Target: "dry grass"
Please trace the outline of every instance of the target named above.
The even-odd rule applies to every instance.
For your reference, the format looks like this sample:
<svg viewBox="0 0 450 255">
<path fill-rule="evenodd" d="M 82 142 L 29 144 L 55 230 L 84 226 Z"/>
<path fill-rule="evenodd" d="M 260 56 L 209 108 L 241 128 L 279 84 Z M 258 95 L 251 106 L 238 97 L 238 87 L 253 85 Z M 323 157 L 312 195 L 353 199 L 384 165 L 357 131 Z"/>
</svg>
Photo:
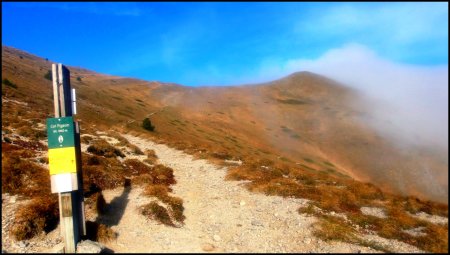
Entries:
<svg viewBox="0 0 450 255">
<path fill-rule="evenodd" d="M 22 147 L 5 142 L 2 142 L 2 153 L 8 154 L 6 155 L 9 157 L 29 158 L 32 158 L 36 156 L 36 153 L 32 150 L 27 149 L 23 149 Z"/>
<path fill-rule="evenodd" d="M 114 157 L 119 156 L 123 158 L 125 156 L 121 150 L 115 147 L 110 145 L 109 143 L 102 139 L 98 139 L 98 140 L 93 141 L 91 145 L 87 148 L 87 151 L 96 155 L 101 156 L 110 157 Z"/>
<path fill-rule="evenodd" d="M 33 140 L 34 141 L 38 141 L 47 137 L 47 133 L 46 130 L 39 130 L 31 128 L 32 127 L 28 124 L 18 128 L 17 131 L 18 134 L 22 136 L 27 137 Z"/>
<path fill-rule="evenodd" d="M 112 137 L 117 139 L 119 142 L 118 146 L 126 146 L 130 145 L 129 141 L 120 134 L 121 133 L 115 132 L 109 132 L 108 135 Z"/>
<path fill-rule="evenodd" d="M 154 150 L 152 149 L 147 149 L 145 152 L 145 153 L 147 156 L 147 158 L 152 158 L 156 160 L 157 158 L 158 160 L 158 158 Z"/>
<path fill-rule="evenodd" d="M 169 214 L 166 208 L 160 205 L 155 201 L 153 201 L 141 207 L 141 212 L 142 214 L 163 224 L 169 226 L 174 226 L 174 223 L 173 223 Z"/>
<path fill-rule="evenodd" d="M 124 162 L 124 163 L 130 170 L 132 175 L 138 176 L 144 174 L 150 174 L 152 170 L 152 168 L 138 160 L 139 159 L 126 159 Z"/>
<path fill-rule="evenodd" d="M 147 185 L 144 190 L 143 194 L 147 196 L 151 196 L 156 197 L 160 199 L 164 199 L 163 198 L 168 196 L 169 195 L 167 194 L 173 190 L 169 187 L 165 185 L 159 184 L 155 184 L 157 185 Z"/>
<path fill-rule="evenodd" d="M 122 165 L 120 161 L 115 158 L 107 158 L 103 157 L 93 156 L 83 153 L 82 156 L 83 179 L 85 190 L 92 185 L 98 186 L 102 190 L 106 189 L 110 189 L 118 187 L 123 183 L 124 176 L 130 174 L 130 170 Z"/>
<path fill-rule="evenodd" d="M 327 216 L 323 216 L 321 221 L 318 222 L 313 232 L 314 235 L 326 241 L 333 240 L 337 240 L 346 242 L 355 243 L 357 239 L 357 232 L 350 226 L 340 217 Z"/>
<path fill-rule="evenodd" d="M 161 99 L 166 92 L 177 91 L 187 101 L 198 102 L 184 108 L 168 107 L 152 116 L 152 121 L 158 129 L 145 135 L 166 144 L 202 158 L 220 160 L 240 157 L 245 165 L 230 170 L 227 178 L 253 181 L 248 187 L 267 194 L 298 197 L 311 199 L 320 209 L 345 213 L 353 221 L 378 231 L 387 236 L 395 236 L 397 230 L 420 224 L 405 216 L 401 211 L 405 210 L 413 213 L 422 211 L 435 215 L 448 216 L 448 206 L 411 198 L 395 197 L 381 191 L 372 185 L 355 182 L 339 174 L 337 167 L 341 162 L 332 160 L 334 164 L 314 154 L 303 155 L 303 149 L 284 154 L 284 148 L 273 148 L 273 139 L 266 139 L 271 133 L 260 131 L 271 128 L 258 126 L 268 116 L 252 114 L 252 109 L 266 105 L 254 105 L 249 111 L 246 107 L 253 97 L 255 90 L 262 99 L 266 97 L 268 105 L 276 109 L 282 103 L 284 111 L 292 111 L 287 115 L 299 118 L 281 119 L 279 125 L 286 134 L 296 132 L 290 142 L 302 148 L 304 139 L 321 141 L 317 146 L 323 153 L 348 158 L 360 168 L 374 172 L 378 170 L 373 163 L 378 159 L 378 152 L 396 152 L 382 143 L 369 141 L 370 147 L 362 144 L 368 140 L 366 129 L 354 128 L 348 118 L 343 118 L 326 115 L 312 104 L 304 104 L 294 110 L 291 99 L 307 94 L 321 102 L 320 107 L 326 109 L 346 110 L 341 103 L 345 97 L 343 90 L 330 86 L 324 86 L 311 75 L 296 76 L 272 83 L 264 89 L 249 87 L 236 90 L 226 88 L 228 101 L 216 97 L 202 89 L 198 90 L 210 104 L 205 107 L 205 114 L 198 114 L 192 110 L 206 102 L 196 98 L 198 94 L 177 86 L 149 84 L 131 80 L 120 86 L 111 83 L 111 77 L 98 74 L 83 75 L 83 86 L 77 86 L 80 102 L 80 118 L 87 124 L 95 123 L 96 127 L 92 128 L 88 125 L 82 125 L 82 130 L 108 130 L 112 127 L 122 126 L 127 131 L 142 133 L 141 121 L 127 123 L 131 120 L 141 120 L 150 113 L 161 109 Z M 2 127 L 19 128 L 28 124 L 20 119 L 45 118 L 52 115 L 52 90 L 39 68 L 45 68 L 46 61 L 38 58 L 19 60 L 17 51 L 11 50 L 4 54 L 9 58 L 2 58 L 5 77 L 16 77 L 15 82 L 21 86 L 15 89 L 7 86 L 1 90 L 8 97 L 30 104 L 26 106 L 10 103 L 2 109 Z M 116 160 L 114 151 L 109 151 L 108 160 L 101 156 L 87 164 L 83 161 L 85 187 L 94 184 L 102 188 L 113 188 L 123 184 L 123 176 L 133 176 L 130 168 L 122 165 Z M 448 226 L 426 225 L 427 237 L 411 238 L 405 235 L 397 235 L 400 239 L 404 238 L 428 251 L 447 252 Z M 133 179 L 133 183 L 141 179 L 143 183 L 168 185 L 172 184 L 170 172 L 157 169 Z M 356 210 L 359 206 L 381 205 L 389 214 L 388 220 L 362 215 Z M 337 136 L 327 137 L 331 133 L 342 134 L 352 141 L 361 141 L 361 146 L 350 146 Z M 303 158 L 299 165 L 288 164 L 287 169 L 277 165 L 277 162 Z M 397 163 L 393 165 L 393 169 L 405 163 L 404 158 L 393 155 Z M 321 119 L 321 129 L 311 128 L 310 121 Z M 33 150 L 40 145 L 24 142 L 19 146 Z M 289 101 L 280 102 L 269 98 L 279 93 L 290 94 L 274 97 Z M 117 94 L 128 95 L 121 98 L 119 105 L 114 98 Z M 11 172 L 10 166 L 4 167 L 2 161 L 2 172 Z M 15 65 L 24 75 L 16 76 Z M 136 104 L 137 99 L 147 103 L 143 106 Z M 129 144 L 118 135 L 117 139 L 123 144 Z M 143 89 L 152 91 L 143 96 Z M 149 157 L 147 163 L 155 164 Z M 306 86 L 294 86 L 300 82 Z M 311 130 L 306 133 L 297 130 Z M 216 93 L 222 97 L 226 93 Z M 306 106 L 310 110 L 303 112 Z M 163 172 L 159 179 L 158 172 Z M 335 225 L 340 222 L 330 221 Z"/>
<path fill-rule="evenodd" d="M 138 147 L 137 146 L 132 144 L 128 144 L 128 146 L 131 150 L 133 154 L 138 155 L 144 155 L 144 151 L 143 153 L 142 150 Z"/>
<path fill-rule="evenodd" d="M 145 161 L 143 162 L 145 162 L 152 165 L 156 164 L 158 158 L 154 150 L 150 149 L 152 150 L 147 150 L 145 151 L 145 155 L 147 155 L 147 158 L 143 160 Z"/>
<path fill-rule="evenodd" d="M 15 215 L 14 221 L 11 228 L 11 234 L 18 240 L 22 240 L 31 238 L 37 234 L 41 233 L 43 230 L 47 233 L 56 228 L 59 218 L 58 201 L 55 195 L 50 196 L 46 196 L 34 198 L 31 202 L 24 206 L 18 209 Z"/>
<path fill-rule="evenodd" d="M 375 231 L 378 235 L 390 239 L 395 239 L 415 246 L 429 252 L 448 252 L 448 226 L 437 225 L 425 222 L 406 214 L 407 210 L 412 213 L 423 211 L 435 215 L 448 216 L 448 206 L 443 204 L 409 197 L 404 197 L 384 192 L 373 184 L 360 182 L 346 178 L 342 178 L 319 171 L 315 173 L 299 168 L 286 169 L 287 166 L 275 164 L 270 161 L 248 162 L 241 166 L 232 168 L 227 172 L 226 180 L 251 180 L 246 186 L 252 191 L 261 192 L 266 194 L 286 197 L 309 198 L 312 202 L 309 206 L 300 208 L 298 212 L 314 215 L 319 218 L 318 229 L 314 232 L 316 236 L 324 240 L 337 240 L 364 245 L 383 251 L 389 251 L 385 248 L 372 242 L 366 242 L 358 237 L 358 233 L 351 224 L 359 225 L 360 229 Z M 387 219 L 362 214 L 360 210 L 361 206 L 374 206 L 384 208 L 388 215 Z M 426 236 L 415 237 L 401 231 L 418 227 L 425 227 Z M 327 212 L 344 213 L 351 220 L 347 222 L 339 218 L 328 216 Z M 316 207 L 321 210 L 314 209 Z"/>
<path fill-rule="evenodd" d="M 50 176 L 48 170 L 34 163 L 21 158 L 20 156 L 14 153 L 9 154 L 2 151 L 2 192 L 6 192 L 12 194 L 19 194 L 27 197 L 46 196 L 51 193 L 50 188 Z"/>
<path fill-rule="evenodd" d="M 183 215 L 184 209 L 183 205 L 183 201 L 181 198 L 169 196 L 166 196 L 162 197 L 161 201 L 170 206 L 170 208 L 169 212 L 174 220 L 182 224 L 185 219 L 185 216 Z"/>
<path fill-rule="evenodd" d="M 103 224 L 102 224 L 95 222 L 90 221 L 86 221 L 86 238 L 93 241 L 101 242 L 105 242 L 116 239 L 117 235 L 111 228 Z"/>
<path fill-rule="evenodd" d="M 171 185 L 176 183 L 176 181 L 173 174 L 173 170 L 169 167 L 159 164 L 155 166 L 154 166 L 151 172 L 153 179 L 154 184 L 160 184 Z"/>
<path fill-rule="evenodd" d="M 138 185 L 148 184 L 149 183 L 153 183 L 154 179 L 151 174 L 143 174 L 136 177 L 133 179 L 133 183 L 137 184 Z"/>
</svg>

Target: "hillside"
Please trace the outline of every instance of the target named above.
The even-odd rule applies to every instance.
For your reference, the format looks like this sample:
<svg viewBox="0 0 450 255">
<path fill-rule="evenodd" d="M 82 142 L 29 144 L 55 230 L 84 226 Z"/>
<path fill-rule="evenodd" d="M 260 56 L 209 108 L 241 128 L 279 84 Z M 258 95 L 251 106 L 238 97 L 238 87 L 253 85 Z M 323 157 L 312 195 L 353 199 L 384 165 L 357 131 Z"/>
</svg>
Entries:
<svg viewBox="0 0 450 255">
<path fill-rule="evenodd" d="M 316 207 L 329 212 L 346 213 L 356 225 L 370 226 L 370 231 L 378 231 L 384 238 L 394 238 L 426 250 L 439 251 L 448 250 L 448 244 L 440 239 L 436 244 L 427 244 L 427 239 L 399 234 L 402 229 L 427 227 L 427 238 L 432 239 L 449 227 L 431 225 L 407 215 L 405 210 L 411 213 L 426 212 L 430 214 L 448 217 L 448 159 L 437 153 L 421 148 L 409 148 L 403 151 L 377 133 L 362 120 L 369 115 L 367 111 L 352 104 L 354 98 L 359 96 L 356 92 L 327 78 L 308 72 L 295 73 L 282 79 L 261 84 L 226 87 L 185 87 L 181 85 L 147 81 L 100 74 L 70 65 L 72 87 L 77 90 L 78 110 L 77 120 L 81 123 L 82 134 L 94 135 L 101 131 L 109 135 L 131 133 L 188 153 L 198 159 L 206 159 L 215 164 L 229 166 L 226 179 L 246 181 L 245 187 L 251 191 L 286 197 L 304 198 L 314 201 L 314 207 L 304 207 L 300 212 L 322 217 L 322 227 L 336 227 L 335 235 L 341 231 L 338 227 L 342 222 L 333 220 L 326 215 L 312 208 Z M 41 132 L 46 118 L 53 117 L 53 99 L 51 81 L 45 78 L 52 62 L 10 47 L 2 46 L 2 78 L 10 81 L 2 84 L 2 130 L 10 138 L 14 134 L 45 142 L 45 133 Z M 388 222 L 361 215 L 360 208 L 365 206 L 383 206 L 392 216 Z M 145 131 L 141 126 L 144 117 L 149 117 L 156 128 L 154 132 Z M 92 178 L 88 181 L 106 190 L 118 187 L 102 179 L 103 183 Z M 338 239 L 364 245 L 369 244 L 347 237 L 326 236 L 322 239 Z M 424 175 L 416 166 L 423 166 L 425 161 L 428 167 Z M 84 150 L 93 143 L 86 139 Z"/>
<path fill-rule="evenodd" d="M 182 149 L 205 149 L 211 154 L 220 154 L 224 157 L 247 160 L 257 157 L 262 157 L 277 161 L 306 166 L 316 170 L 348 175 L 359 180 L 371 182 L 387 190 L 434 200 L 445 203 L 448 199 L 448 157 L 419 148 L 400 149 L 378 134 L 361 120 L 370 113 L 352 106 L 352 98 L 358 97 L 356 92 L 320 76 L 307 72 L 295 73 L 283 79 L 263 84 L 231 87 L 206 87 L 192 88 L 174 84 L 165 84 L 99 74 L 81 68 L 69 67 L 71 71 L 71 84 L 77 91 L 79 112 L 78 119 L 85 124 L 82 128 L 89 129 L 92 124 L 99 126 L 134 129 L 139 130 L 141 122 L 147 115 L 158 112 L 150 117 L 157 128 L 154 136 Z M 21 86 L 14 90 L 6 87 L 6 96 L 11 95 L 31 104 L 43 114 L 52 115 L 52 99 L 51 82 L 43 77 L 51 67 L 51 62 L 23 52 L 3 46 L 2 51 L 2 75 Z M 425 163 L 430 174 L 423 179 L 423 167 Z"/>
</svg>

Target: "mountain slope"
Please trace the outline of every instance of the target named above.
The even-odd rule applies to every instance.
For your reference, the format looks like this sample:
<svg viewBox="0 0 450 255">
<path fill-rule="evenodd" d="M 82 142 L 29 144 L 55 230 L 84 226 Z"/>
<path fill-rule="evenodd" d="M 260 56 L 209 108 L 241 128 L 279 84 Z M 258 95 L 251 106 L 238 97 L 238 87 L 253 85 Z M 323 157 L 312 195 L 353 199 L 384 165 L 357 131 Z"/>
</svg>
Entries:
<svg viewBox="0 0 450 255">
<path fill-rule="evenodd" d="M 448 198 L 448 159 L 421 148 L 400 149 L 361 120 L 370 113 L 351 104 L 359 95 L 350 89 L 321 76 L 306 72 L 296 73 L 282 79 L 262 84 L 230 87 L 186 87 L 175 84 L 166 84 L 99 74 L 81 68 L 69 67 L 71 74 L 71 84 L 77 91 L 79 119 L 87 133 L 94 126 L 139 130 L 143 119 L 149 115 L 157 130 L 153 136 L 181 149 L 196 153 L 200 151 L 219 158 L 240 159 L 248 161 L 264 158 L 294 166 L 302 165 L 312 169 L 338 175 L 348 175 L 359 180 L 372 182 L 389 191 L 446 202 Z M 43 77 L 51 67 L 51 62 L 10 47 L 2 46 L 2 75 L 18 85 L 17 89 L 2 85 L 7 98 L 13 96 L 29 103 L 43 116 L 52 116 L 52 99 L 51 81 Z"/>
<path fill-rule="evenodd" d="M 292 217 L 318 217 L 312 235 L 323 240 L 336 240 L 369 247 L 386 252 L 391 249 L 366 235 L 375 235 L 391 241 L 395 239 L 425 251 L 448 252 L 448 205 L 440 203 L 392 194 L 388 190 L 440 200 L 448 195 L 446 179 L 434 186 L 436 173 L 447 174 L 448 159 L 442 159 L 438 153 L 418 147 L 405 150 L 377 133 L 362 120 L 372 117 L 366 109 L 355 106 L 354 101 L 360 95 L 346 87 L 324 77 L 306 72 L 296 73 L 282 79 L 262 84 L 228 87 L 204 87 L 192 88 L 174 84 L 145 81 L 101 74 L 70 66 L 72 86 L 77 89 L 79 114 L 75 117 L 81 122 L 84 185 L 87 204 L 86 215 L 96 218 L 89 227 L 102 228 L 103 238 L 113 237 L 113 228 L 122 214 L 137 216 L 136 203 L 128 203 L 127 196 L 151 197 L 168 206 L 166 217 L 159 205 L 152 202 L 144 211 L 141 220 L 182 223 L 185 215 L 188 228 L 192 227 L 193 211 L 200 205 L 195 197 L 200 196 L 206 204 L 214 204 L 214 198 L 207 196 L 229 186 L 224 180 L 239 180 L 248 190 L 273 196 L 309 200 Z M 34 220 L 51 224 L 47 230 L 53 229 L 57 223 L 57 200 L 54 195 L 50 196 L 45 124 L 46 118 L 53 117 L 53 100 L 51 82 L 48 76 L 51 62 L 19 50 L 3 46 L 2 51 L 2 184 L 2 192 L 32 201 L 25 206 L 16 209 L 15 220 L 2 215 L 2 221 L 12 223 L 13 236 L 23 239 L 43 232 L 39 226 L 25 227 Z M 149 191 L 152 195 L 138 194 L 129 190 L 111 200 L 107 207 L 121 209 L 109 215 L 102 224 L 101 212 L 93 211 L 102 193 L 116 195 L 124 177 L 138 187 Z M 203 170 L 199 159 L 207 159 L 210 163 L 228 166 L 225 175 L 210 173 L 197 177 Z M 149 116 L 156 129 L 152 133 L 142 128 L 142 120 Z M 156 165 L 155 156 L 150 149 L 155 149 L 165 165 Z M 430 167 L 428 172 L 406 171 L 416 169 L 426 163 Z M 177 165 L 170 162 L 179 156 L 188 159 Z M 126 238 L 132 238 L 132 230 L 120 228 Z M 423 215 L 440 219 L 437 223 L 421 218 Z M 218 217 L 226 206 L 222 206 L 211 217 Z M 12 202 L 7 202 L 1 207 L 11 209 Z M 179 197 L 172 197 L 170 184 Z M 193 160 L 174 148 L 194 156 Z M 173 147 L 158 146 L 148 140 Z M 258 206 L 251 204 L 248 210 L 256 210 Z M 224 203 L 230 203 L 230 197 L 224 196 Z M 297 250 L 292 243 L 285 248 Z M 357 180 L 374 182 L 378 186 L 362 182 Z M 187 214 L 183 215 L 183 198 Z M 167 165 L 175 166 L 176 170 L 171 170 Z M 433 185 L 434 190 L 423 184 Z M 160 216 L 151 215 L 152 210 Z M 50 235 L 39 235 L 46 239 Z"/>
</svg>

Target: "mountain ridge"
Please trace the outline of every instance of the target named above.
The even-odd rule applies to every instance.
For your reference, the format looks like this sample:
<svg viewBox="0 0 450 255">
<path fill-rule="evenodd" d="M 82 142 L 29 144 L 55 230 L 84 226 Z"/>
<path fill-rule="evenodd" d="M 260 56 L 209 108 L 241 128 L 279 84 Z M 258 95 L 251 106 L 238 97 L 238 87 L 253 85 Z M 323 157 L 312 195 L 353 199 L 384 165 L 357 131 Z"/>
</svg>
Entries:
<svg viewBox="0 0 450 255">
<path fill-rule="evenodd" d="M 173 83 L 166 83 L 100 74 L 86 69 L 68 66 L 71 71 L 71 85 L 77 89 L 79 120 L 107 127 L 113 124 L 121 128 L 141 129 L 139 123 L 150 114 L 158 111 L 151 118 L 157 130 L 154 136 L 180 148 L 194 151 L 195 147 L 204 147 L 213 153 L 224 152 L 234 159 L 266 157 L 272 160 L 293 165 L 302 164 L 317 170 L 325 170 L 326 166 L 318 162 L 331 161 L 339 174 L 348 175 L 361 181 L 372 182 L 389 191 L 429 198 L 442 202 L 447 202 L 448 183 L 440 183 L 441 190 L 430 191 L 430 187 L 425 182 L 418 185 L 415 176 L 386 170 L 388 168 L 408 169 L 420 161 L 397 149 L 358 117 L 367 113 L 349 104 L 353 98 L 358 96 L 357 92 L 326 77 L 306 71 L 297 72 L 277 80 L 254 85 L 189 87 Z M 6 94 L 12 93 L 33 103 L 49 116 L 53 113 L 51 83 L 42 76 L 51 68 L 51 62 L 17 49 L 2 45 L 2 72 L 3 76 L 18 84 L 18 89 L 4 88 Z M 440 163 L 429 154 L 423 159 L 431 165 L 432 172 L 440 172 L 439 182 L 445 177 L 445 161 Z M 407 152 L 420 156 L 418 151 Z M 33 95 L 33 99 L 26 94 L 24 90 Z M 314 162 L 305 162 L 304 158 L 310 159 Z M 15 66 L 20 64 L 23 72 Z"/>
</svg>

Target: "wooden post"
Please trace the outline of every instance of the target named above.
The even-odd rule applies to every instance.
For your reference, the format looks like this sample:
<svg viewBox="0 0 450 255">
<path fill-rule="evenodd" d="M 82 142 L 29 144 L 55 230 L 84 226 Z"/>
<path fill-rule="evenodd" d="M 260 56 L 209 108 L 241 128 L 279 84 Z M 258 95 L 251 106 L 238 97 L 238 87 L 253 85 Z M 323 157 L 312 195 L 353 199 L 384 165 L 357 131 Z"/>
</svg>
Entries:
<svg viewBox="0 0 450 255">
<path fill-rule="evenodd" d="M 75 253 L 77 244 L 81 239 L 81 234 L 85 235 L 83 196 L 81 164 L 81 156 L 80 135 L 78 123 L 76 121 L 75 147 L 77 166 L 77 173 L 71 175 L 72 183 L 77 183 L 77 190 L 59 193 L 60 219 L 60 231 L 65 243 L 64 253 Z M 70 73 L 68 69 L 61 64 L 52 64 L 53 82 L 54 103 L 55 111 L 55 118 L 72 116 L 72 92 L 70 84 Z"/>
</svg>

